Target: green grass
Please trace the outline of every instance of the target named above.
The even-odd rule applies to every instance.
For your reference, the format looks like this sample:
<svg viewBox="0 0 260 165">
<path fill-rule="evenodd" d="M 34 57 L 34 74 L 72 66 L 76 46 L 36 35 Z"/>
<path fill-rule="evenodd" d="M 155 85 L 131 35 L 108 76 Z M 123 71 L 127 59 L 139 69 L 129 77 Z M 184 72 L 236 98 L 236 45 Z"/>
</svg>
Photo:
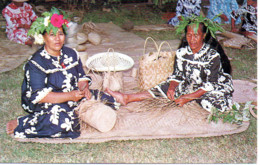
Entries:
<svg viewBox="0 0 260 165">
<path fill-rule="evenodd" d="M 17 142 L 5 133 L 5 124 L 10 120 L 26 114 L 22 109 L 20 105 L 21 99 L 21 86 L 23 75 L 22 65 L 11 71 L 0 74 L 0 138 L 0 162 L 3 163 L 180 163 L 226 163 L 230 164 L 239 163 L 256 163 L 257 159 L 257 120 L 251 116 L 249 129 L 241 133 L 225 136 L 201 138 L 173 139 L 116 141 L 94 144 L 51 144 L 25 143 Z M 240 50 L 228 48 L 225 48 L 227 55 L 232 58 L 233 76 L 236 79 L 256 79 L 256 63 L 257 59 L 256 50 L 252 50 L 244 49 Z M 140 25 L 145 24 L 162 23 L 159 16 L 155 13 L 150 13 L 150 15 L 146 16 L 137 12 L 125 11 L 126 10 L 103 14 L 101 11 L 94 11 L 85 15 L 84 21 L 103 22 L 107 22 L 112 21 L 120 27 L 126 18 Z M 167 40 L 179 38 L 172 31 L 170 32 L 137 32 L 135 33 L 143 38 L 151 36 L 158 40 Z"/>
</svg>

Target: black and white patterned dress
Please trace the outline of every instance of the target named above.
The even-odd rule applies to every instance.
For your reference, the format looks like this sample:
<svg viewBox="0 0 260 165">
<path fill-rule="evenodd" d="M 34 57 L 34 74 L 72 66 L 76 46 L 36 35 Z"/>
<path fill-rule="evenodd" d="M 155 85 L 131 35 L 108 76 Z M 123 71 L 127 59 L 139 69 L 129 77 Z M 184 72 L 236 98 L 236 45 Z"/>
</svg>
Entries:
<svg viewBox="0 0 260 165">
<path fill-rule="evenodd" d="M 231 14 L 231 17 L 236 20 L 238 17 L 243 16 L 244 20 L 242 21 L 241 30 L 242 31 L 254 32 L 256 35 L 257 31 L 257 7 L 255 7 L 251 5 L 247 5 L 245 4 L 239 9 Z"/>
<path fill-rule="evenodd" d="M 150 92 L 154 94 L 155 96 L 158 95 L 158 86 L 166 94 L 169 86 L 169 82 L 173 80 L 179 83 L 175 90 L 175 99 L 183 95 L 192 93 L 200 89 L 207 91 L 205 94 L 200 97 L 197 101 L 205 110 L 210 111 L 213 107 L 218 108 L 218 110 L 222 112 L 231 108 L 232 104 L 232 97 L 233 89 L 232 78 L 230 74 L 224 73 L 220 60 L 220 54 L 215 50 L 210 48 L 209 44 L 204 44 L 200 51 L 194 55 L 189 46 L 181 48 L 176 51 L 176 57 L 174 66 L 174 70 L 173 74 L 169 77 L 167 81 L 162 83 L 156 87 L 151 89 Z"/>
<path fill-rule="evenodd" d="M 88 80 L 91 84 L 91 78 L 85 75 L 80 59 L 76 52 L 72 49 L 63 46 L 61 50 L 61 55 L 58 57 L 50 55 L 44 48 L 44 47 L 37 51 L 28 61 L 25 66 L 24 79 L 22 86 L 22 106 L 25 111 L 29 113 L 28 115 L 18 118 L 18 125 L 13 133 L 16 138 L 33 138 L 37 137 L 42 138 L 77 138 L 80 134 L 80 127 L 77 116 L 74 111 L 78 104 L 78 102 L 73 101 L 69 101 L 62 103 L 39 103 L 49 92 L 69 92 L 73 90 L 78 90 L 78 82 L 81 81 Z M 101 100 L 105 100 L 111 104 L 116 103 L 113 97 L 101 92 Z M 96 90 L 91 90 L 92 94 L 96 97 L 99 92 Z M 109 105 L 113 107 L 115 105 Z"/>
<path fill-rule="evenodd" d="M 176 16 L 172 18 L 168 21 L 168 24 L 175 26 L 177 26 L 179 24 L 179 20 L 178 17 L 181 16 L 185 17 L 189 17 L 193 15 L 199 16 L 200 15 L 201 5 L 201 0 L 178 0 L 176 10 Z"/>
</svg>

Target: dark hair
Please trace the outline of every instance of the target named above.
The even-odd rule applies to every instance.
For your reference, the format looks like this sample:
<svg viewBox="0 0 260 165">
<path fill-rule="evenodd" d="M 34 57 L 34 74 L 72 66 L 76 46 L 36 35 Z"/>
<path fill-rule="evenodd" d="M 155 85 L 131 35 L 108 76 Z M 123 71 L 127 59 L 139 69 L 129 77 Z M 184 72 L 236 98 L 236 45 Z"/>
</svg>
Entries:
<svg viewBox="0 0 260 165">
<path fill-rule="evenodd" d="M 224 50 L 220 44 L 216 39 L 212 37 L 211 33 L 209 31 L 207 32 L 207 27 L 202 23 L 201 22 L 202 27 L 202 31 L 203 33 L 207 33 L 205 37 L 204 40 L 204 42 L 210 45 L 210 48 L 214 49 L 220 54 L 220 58 L 222 66 L 222 67 L 225 73 L 231 74 L 232 72 L 232 70 L 230 62 L 227 56 L 224 51 Z M 188 41 L 186 39 L 187 27 L 186 25 L 185 31 L 185 35 L 182 39 L 181 43 L 179 47 L 180 48 L 188 46 Z"/>
</svg>

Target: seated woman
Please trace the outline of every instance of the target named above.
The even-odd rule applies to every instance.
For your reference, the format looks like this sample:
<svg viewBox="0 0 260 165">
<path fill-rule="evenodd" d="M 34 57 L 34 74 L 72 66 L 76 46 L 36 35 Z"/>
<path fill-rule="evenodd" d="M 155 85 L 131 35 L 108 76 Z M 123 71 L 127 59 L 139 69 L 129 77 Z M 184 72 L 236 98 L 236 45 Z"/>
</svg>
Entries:
<svg viewBox="0 0 260 165">
<path fill-rule="evenodd" d="M 3 9 L 2 14 L 6 20 L 6 27 L 7 37 L 11 40 L 21 44 L 29 45 L 33 44 L 32 40 L 28 35 L 27 37 L 27 33 L 32 23 L 36 20 L 37 16 L 36 15 L 32 9 L 32 6 L 24 2 L 29 0 L 12 0 L 12 3 L 7 6 Z"/>
<path fill-rule="evenodd" d="M 246 2 L 241 8 L 236 11 L 232 13 L 231 18 L 231 31 L 240 33 L 246 36 L 253 35 L 257 35 L 257 0 L 247 0 L 247 4 Z M 235 21 L 240 15 L 242 19 L 243 17 L 241 28 L 239 29 L 238 30 L 235 26 Z"/>
<path fill-rule="evenodd" d="M 96 90 L 89 90 L 89 85 L 91 82 L 91 78 L 85 75 L 80 58 L 74 50 L 64 46 L 65 37 L 66 31 L 67 21 L 57 8 L 52 8 L 51 12 L 44 12 L 44 18 L 40 17 L 33 23 L 29 32 L 32 35 L 38 35 L 37 41 L 41 38 L 44 40 L 37 43 L 45 42 L 44 46 L 37 51 L 27 62 L 24 68 L 24 79 L 22 85 L 22 108 L 30 114 L 28 115 L 20 117 L 16 120 L 12 120 L 7 123 L 7 133 L 10 134 L 14 133 L 15 138 L 33 138 L 37 137 L 42 138 L 50 138 L 54 137 L 59 138 L 77 138 L 80 134 L 80 127 L 77 116 L 74 111 L 77 106 L 79 101 L 83 99 L 89 99 L 93 96 L 96 98 L 99 92 Z M 101 99 L 114 108 L 116 108 L 114 98 L 101 92 Z"/>
<path fill-rule="evenodd" d="M 200 15 L 201 7 L 201 0 L 178 0 L 176 10 L 176 16 L 172 18 L 168 21 L 168 25 L 169 24 L 173 26 L 177 26 L 178 25 L 180 20 L 182 19 L 181 16 L 185 17 L 189 17 L 193 15 L 199 16 Z"/>
<path fill-rule="evenodd" d="M 185 35 L 179 48 L 176 52 L 174 68 L 173 74 L 169 77 L 167 81 L 161 83 L 159 86 L 164 93 L 162 94 L 157 88 L 153 88 L 147 91 L 133 94 L 124 94 L 107 89 L 108 93 L 115 97 L 117 101 L 124 105 L 130 102 L 143 100 L 143 99 L 166 95 L 167 95 L 168 99 L 175 101 L 176 105 L 182 106 L 188 102 L 195 100 L 206 110 L 210 112 L 215 108 L 222 112 L 231 108 L 232 104 L 232 97 L 233 89 L 230 63 L 221 46 L 216 39 L 212 37 L 211 32 L 214 34 L 214 32 L 206 26 L 206 24 L 210 26 L 209 21 L 205 24 L 201 21 L 206 19 L 198 19 L 195 17 L 194 19 L 188 18 L 189 21 L 181 21 L 179 27 L 181 28 L 185 28 Z M 188 23 L 186 26 L 184 22 Z M 181 32 L 184 29 L 180 29 Z M 209 27 L 215 29 L 217 28 Z"/>
<path fill-rule="evenodd" d="M 212 19 L 216 16 L 220 14 L 221 14 L 220 17 L 215 18 L 213 21 L 217 21 L 215 22 L 220 23 L 223 21 L 226 24 L 230 24 L 231 22 L 231 13 L 237 11 L 239 7 L 237 1 L 235 0 L 210 0 L 210 8 L 209 8 L 207 17 L 210 19 Z M 235 22 L 235 24 L 237 24 L 241 23 L 241 20 L 239 16 Z"/>
</svg>

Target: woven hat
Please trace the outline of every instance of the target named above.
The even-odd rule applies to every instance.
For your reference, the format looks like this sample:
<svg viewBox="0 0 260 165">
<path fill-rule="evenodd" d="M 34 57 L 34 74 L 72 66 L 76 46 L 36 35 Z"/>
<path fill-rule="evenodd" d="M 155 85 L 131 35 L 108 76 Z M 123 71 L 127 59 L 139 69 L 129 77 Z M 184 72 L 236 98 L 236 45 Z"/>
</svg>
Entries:
<svg viewBox="0 0 260 165">
<path fill-rule="evenodd" d="M 129 69 L 134 65 L 134 60 L 130 57 L 127 55 L 117 52 L 109 52 L 113 48 L 111 48 L 106 52 L 99 53 L 92 55 L 94 56 L 89 57 L 87 61 L 86 62 L 86 66 L 90 69 L 92 69 L 98 71 L 121 71 Z"/>
<path fill-rule="evenodd" d="M 24 2 L 29 0 L 11 0 L 14 2 Z"/>
</svg>

